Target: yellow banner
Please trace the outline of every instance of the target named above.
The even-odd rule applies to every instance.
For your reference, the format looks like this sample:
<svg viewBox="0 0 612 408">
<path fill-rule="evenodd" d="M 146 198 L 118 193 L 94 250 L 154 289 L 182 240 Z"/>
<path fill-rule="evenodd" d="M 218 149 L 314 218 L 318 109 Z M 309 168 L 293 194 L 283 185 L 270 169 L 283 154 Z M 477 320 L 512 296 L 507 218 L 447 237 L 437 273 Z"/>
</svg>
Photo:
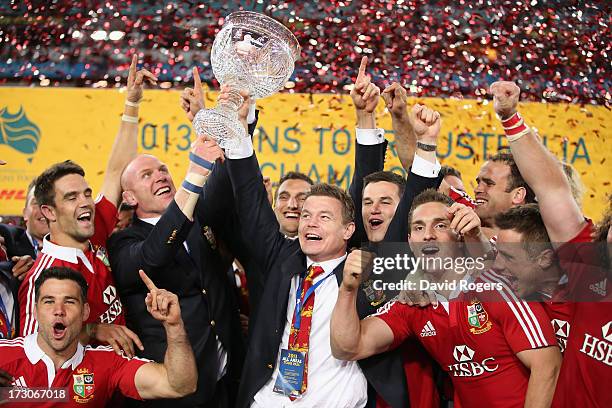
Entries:
<svg viewBox="0 0 612 408">
<path fill-rule="evenodd" d="M 117 131 L 123 107 L 124 95 L 118 90 L 19 88 L 0 88 L 0 158 L 9 163 L 0 168 L 0 215 L 20 215 L 29 181 L 52 163 L 72 159 L 83 166 L 94 189 L 99 188 L 109 153 Z M 354 134 L 354 114 L 349 95 L 309 94 L 279 94 L 258 102 L 260 113 L 259 127 L 254 138 L 254 145 L 264 174 L 277 181 L 287 171 L 298 170 L 321 182 L 335 182 L 347 188 L 352 173 L 355 143 Z M 612 124 L 610 112 L 603 107 L 560 104 L 523 103 L 520 110 L 527 123 L 538 129 L 548 147 L 559 157 L 577 168 L 587 189 L 584 199 L 585 214 L 598 220 L 605 206 L 606 196 L 610 191 L 612 145 L 610 135 Z M 440 161 L 460 170 L 469 193 L 473 193 L 474 179 L 484 158 L 506 144 L 503 132 L 493 112 L 492 105 L 486 101 L 424 98 L 420 102 L 440 111 L 443 117 L 442 138 L 438 151 Z M 194 137 L 190 124 L 178 104 L 179 91 L 146 90 L 142 104 L 138 140 L 140 151 L 153 154 L 168 163 L 176 182 L 182 178 L 186 169 L 187 152 Z M 388 139 L 393 140 L 390 118 L 380 103 L 378 125 L 386 129 Z M 387 169 L 401 170 L 392 142 L 387 159 Z M 209 93 L 207 103 L 212 106 L 215 95 Z"/>
</svg>

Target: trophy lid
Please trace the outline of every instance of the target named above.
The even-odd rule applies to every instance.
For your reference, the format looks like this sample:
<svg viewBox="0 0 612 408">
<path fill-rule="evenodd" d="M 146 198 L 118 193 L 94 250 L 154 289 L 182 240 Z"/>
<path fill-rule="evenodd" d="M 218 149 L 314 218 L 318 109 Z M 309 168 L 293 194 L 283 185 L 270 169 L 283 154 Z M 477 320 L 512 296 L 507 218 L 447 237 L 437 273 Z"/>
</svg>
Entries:
<svg viewBox="0 0 612 408">
<path fill-rule="evenodd" d="M 251 29 L 255 28 L 259 31 L 263 32 L 270 36 L 278 39 L 289 48 L 289 50 L 294 61 L 298 60 L 300 56 L 300 46 L 297 39 L 289 29 L 279 22 L 270 17 L 260 13 L 248 11 L 237 11 L 239 12 L 234 12 L 227 16 L 226 21 L 238 26 L 243 25 Z"/>
</svg>

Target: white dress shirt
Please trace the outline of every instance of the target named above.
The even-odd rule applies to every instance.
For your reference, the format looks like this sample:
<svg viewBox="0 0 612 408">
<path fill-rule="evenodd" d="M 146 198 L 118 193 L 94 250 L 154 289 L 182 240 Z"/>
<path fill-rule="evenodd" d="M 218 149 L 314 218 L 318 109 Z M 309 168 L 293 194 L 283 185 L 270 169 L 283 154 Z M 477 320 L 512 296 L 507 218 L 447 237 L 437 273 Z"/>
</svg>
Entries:
<svg viewBox="0 0 612 408">
<path fill-rule="evenodd" d="M 413 173 L 423 177 L 432 178 L 436 178 L 438 175 L 442 165 L 437 160 L 433 163 L 420 157 L 417 153 L 415 153 L 411 169 Z M 363 145 L 374 145 L 383 143 L 385 139 L 384 136 L 384 129 L 379 128 L 373 129 L 368 129 L 356 128 L 356 139 L 358 144 Z"/>
<path fill-rule="evenodd" d="M 356 361 L 345 361 L 336 359 L 332 355 L 330 343 L 330 320 L 338 295 L 338 284 L 335 276 L 328 277 L 315 291 L 315 297 L 309 342 L 308 371 L 307 389 L 301 398 L 292 401 L 286 396 L 272 391 L 279 373 L 280 350 L 288 347 L 290 329 L 296 304 L 296 292 L 302 276 L 298 275 L 293 278 L 287 306 L 286 321 L 282 338 L 278 353 L 276 366 L 273 374 L 266 384 L 261 388 L 255 396 L 251 407 L 262 408 L 298 407 L 303 408 L 310 407 L 315 408 L 352 408 L 365 406 L 367 399 L 367 381 L 361 369 Z M 314 285 L 330 273 L 346 258 L 346 254 L 339 258 L 319 263 L 315 263 L 307 257 L 308 268 L 313 264 L 321 266 L 325 271 L 313 280 Z"/>
</svg>

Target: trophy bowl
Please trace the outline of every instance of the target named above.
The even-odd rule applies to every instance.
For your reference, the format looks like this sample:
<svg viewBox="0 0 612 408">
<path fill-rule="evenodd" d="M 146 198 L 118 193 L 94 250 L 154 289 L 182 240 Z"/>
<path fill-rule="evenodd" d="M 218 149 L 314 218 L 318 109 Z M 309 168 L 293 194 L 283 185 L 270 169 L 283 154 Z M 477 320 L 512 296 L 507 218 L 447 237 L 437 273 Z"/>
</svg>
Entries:
<svg viewBox="0 0 612 408">
<path fill-rule="evenodd" d="M 273 95 L 282 88 L 293 72 L 295 62 L 300 56 L 300 46 L 294 35 L 282 24 L 263 14 L 247 11 L 230 13 L 214 41 L 211 53 L 211 63 L 214 75 L 221 85 L 229 85 L 229 98 L 219 103 L 214 109 L 200 110 L 195 117 L 193 123 L 197 135 L 206 134 L 212 136 L 222 148 L 231 148 L 236 146 L 240 139 L 248 136 L 238 117 L 238 110 L 245 100 L 238 92 L 244 90 L 248 91 L 252 98 L 263 98 Z"/>
</svg>

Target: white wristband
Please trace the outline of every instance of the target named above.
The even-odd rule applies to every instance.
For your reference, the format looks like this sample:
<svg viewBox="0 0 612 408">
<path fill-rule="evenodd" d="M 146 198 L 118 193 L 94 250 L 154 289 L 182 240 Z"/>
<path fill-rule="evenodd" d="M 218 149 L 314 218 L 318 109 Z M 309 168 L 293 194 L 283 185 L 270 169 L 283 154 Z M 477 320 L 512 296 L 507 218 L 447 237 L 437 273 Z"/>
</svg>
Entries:
<svg viewBox="0 0 612 408">
<path fill-rule="evenodd" d="M 125 105 L 132 107 L 139 107 L 140 103 L 140 99 L 138 102 L 133 102 L 126 100 L 125 103 Z"/>
<path fill-rule="evenodd" d="M 208 177 L 208 176 L 192 172 L 190 172 L 185 176 L 185 180 L 194 185 L 201 187 L 204 185 Z"/>
<path fill-rule="evenodd" d="M 138 122 L 138 117 L 137 117 L 124 114 L 122 116 L 122 121 L 137 124 Z"/>
<path fill-rule="evenodd" d="M 527 126 L 524 130 L 519 133 L 515 135 L 507 135 L 506 137 L 509 142 L 513 142 L 519 139 L 524 136 L 530 132 L 530 128 L 528 127 Z"/>
</svg>

